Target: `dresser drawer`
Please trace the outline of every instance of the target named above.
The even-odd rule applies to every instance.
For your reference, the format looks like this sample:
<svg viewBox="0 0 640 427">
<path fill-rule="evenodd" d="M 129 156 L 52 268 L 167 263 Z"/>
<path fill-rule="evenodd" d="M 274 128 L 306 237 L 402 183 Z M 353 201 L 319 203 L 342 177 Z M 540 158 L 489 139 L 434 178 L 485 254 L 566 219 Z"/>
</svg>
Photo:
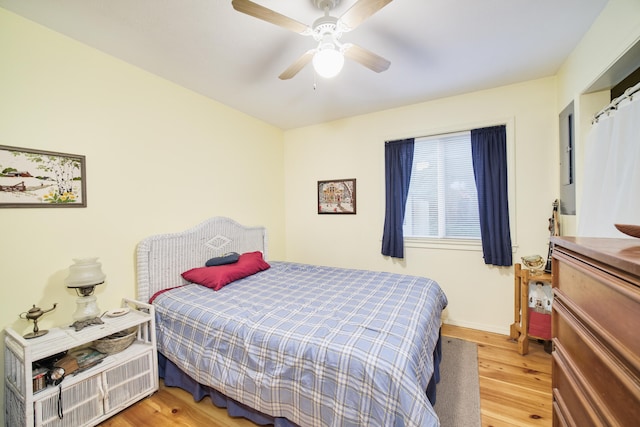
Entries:
<svg viewBox="0 0 640 427">
<path fill-rule="evenodd" d="M 615 270 L 611 271 L 596 262 L 588 264 L 560 251 L 553 254 L 556 261 L 554 275 L 554 293 L 565 302 L 565 306 L 595 334 L 632 367 L 636 376 L 640 375 L 640 339 L 638 339 L 638 328 L 640 324 L 640 289 L 617 275 Z"/>
<path fill-rule="evenodd" d="M 590 332 L 586 330 L 564 305 L 562 300 L 554 300 L 553 325 L 561 350 L 568 364 L 572 366 L 573 372 L 584 393 L 598 411 L 613 425 L 632 425 L 636 420 L 640 420 L 640 381 L 637 376 L 629 375 L 625 366 L 609 352 L 604 344 L 596 339 Z"/>
<path fill-rule="evenodd" d="M 553 384 L 554 410 L 559 411 L 554 413 L 555 425 L 578 427 L 599 427 L 606 425 L 595 411 L 590 403 L 584 396 L 583 391 L 572 370 L 563 356 L 562 351 L 560 346 L 556 345 L 555 349 L 552 354 Z"/>
<path fill-rule="evenodd" d="M 561 397 L 557 394 L 558 390 L 554 388 L 553 393 L 553 407 L 552 405 L 553 412 L 553 416 L 552 423 L 553 427 L 569 427 L 570 425 L 567 421 L 566 417 L 568 416 L 567 411 L 564 406 L 560 404 Z"/>
<path fill-rule="evenodd" d="M 554 293 L 552 328 L 554 348 L 552 355 L 553 427 L 569 426 L 574 427 L 596 426 L 617 427 L 637 426 L 640 418 L 640 281 L 640 246 L 636 240 L 580 237 L 556 237 L 551 239 L 554 245 L 552 270 Z"/>
</svg>

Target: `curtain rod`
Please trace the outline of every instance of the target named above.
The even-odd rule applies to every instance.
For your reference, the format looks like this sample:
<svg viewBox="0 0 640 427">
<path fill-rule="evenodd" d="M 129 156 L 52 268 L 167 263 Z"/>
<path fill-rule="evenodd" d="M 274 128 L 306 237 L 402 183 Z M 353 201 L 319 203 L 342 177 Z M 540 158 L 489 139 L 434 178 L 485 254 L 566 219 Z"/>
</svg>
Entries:
<svg viewBox="0 0 640 427">
<path fill-rule="evenodd" d="M 596 123 L 601 116 L 605 114 L 609 115 L 611 111 L 617 110 L 618 105 L 625 99 L 629 98 L 630 102 L 633 98 L 634 94 L 640 91 L 640 83 L 636 84 L 636 85 L 626 89 L 624 93 L 620 96 L 611 101 L 611 103 L 597 113 L 592 120 L 592 124 Z"/>
</svg>

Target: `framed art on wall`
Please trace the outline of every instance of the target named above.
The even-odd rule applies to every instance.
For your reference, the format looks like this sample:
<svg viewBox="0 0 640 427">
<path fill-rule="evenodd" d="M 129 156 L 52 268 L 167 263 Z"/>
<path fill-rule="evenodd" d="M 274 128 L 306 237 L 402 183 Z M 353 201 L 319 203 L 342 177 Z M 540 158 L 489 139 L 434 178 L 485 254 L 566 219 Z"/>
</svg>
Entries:
<svg viewBox="0 0 640 427">
<path fill-rule="evenodd" d="M 318 214 L 356 214 L 356 179 L 335 179 L 337 180 L 318 181 L 317 187 L 318 205 Z"/>
<path fill-rule="evenodd" d="M 0 208 L 41 207 L 86 207 L 86 175 L 85 156 L 0 145 Z"/>
</svg>

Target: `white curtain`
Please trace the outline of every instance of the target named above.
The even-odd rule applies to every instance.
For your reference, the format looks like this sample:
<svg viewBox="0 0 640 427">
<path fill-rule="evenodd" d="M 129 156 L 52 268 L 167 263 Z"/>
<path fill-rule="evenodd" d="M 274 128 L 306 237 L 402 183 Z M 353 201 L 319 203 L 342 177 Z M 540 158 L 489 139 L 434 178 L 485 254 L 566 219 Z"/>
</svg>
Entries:
<svg viewBox="0 0 640 427">
<path fill-rule="evenodd" d="M 584 181 L 581 207 L 578 213 L 578 235 L 588 237 L 628 237 L 617 230 L 613 224 L 627 224 L 640 225 L 640 83 L 626 91 L 624 95 L 617 99 L 599 115 L 587 137 L 585 146 Z"/>
</svg>

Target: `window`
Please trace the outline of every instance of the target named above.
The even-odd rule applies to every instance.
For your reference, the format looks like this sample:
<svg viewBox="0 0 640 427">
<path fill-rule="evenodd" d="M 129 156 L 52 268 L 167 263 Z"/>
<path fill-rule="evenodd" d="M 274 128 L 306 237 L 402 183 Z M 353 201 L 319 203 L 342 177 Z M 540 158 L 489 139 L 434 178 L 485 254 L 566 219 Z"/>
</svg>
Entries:
<svg viewBox="0 0 640 427">
<path fill-rule="evenodd" d="M 413 162 L 403 227 L 404 238 L 472 239 L 481 240 L 480 230 L 477 194 L 472 161 L 470 131 L 415 138 Z"/>
</svg>

